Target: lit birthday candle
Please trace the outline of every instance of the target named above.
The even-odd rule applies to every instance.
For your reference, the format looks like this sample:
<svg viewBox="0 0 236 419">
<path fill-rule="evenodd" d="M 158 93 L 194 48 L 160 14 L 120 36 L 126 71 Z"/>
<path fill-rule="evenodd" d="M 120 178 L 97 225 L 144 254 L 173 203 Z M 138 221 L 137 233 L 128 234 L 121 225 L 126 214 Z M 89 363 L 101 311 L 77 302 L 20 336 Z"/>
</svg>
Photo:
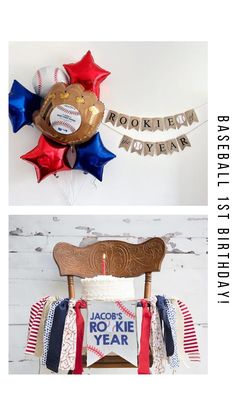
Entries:
<svg viewBox="0 0 236 419">
<path fill-rule="evenodd" d="M 103 253 L 102 260 L 102 275 L 106 275 L 106 255 L 107 254 Z"/>
</svg>

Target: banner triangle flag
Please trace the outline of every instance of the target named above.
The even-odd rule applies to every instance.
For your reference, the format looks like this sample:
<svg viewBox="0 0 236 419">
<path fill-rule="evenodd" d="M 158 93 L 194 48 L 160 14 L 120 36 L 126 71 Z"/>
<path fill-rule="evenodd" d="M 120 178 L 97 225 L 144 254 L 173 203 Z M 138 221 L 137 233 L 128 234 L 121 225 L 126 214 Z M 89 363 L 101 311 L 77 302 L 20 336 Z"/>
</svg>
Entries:
<svg viewBox="0 0 236 419">
<path fill-rule="evenodd" d="M 137 366 L 137 339 L 136 316 L 136 301 L 116 301 L 112 302 L 96 301 L 90 301 L 88 305 L 87 336 L 87 366 L 91 365 L 108 354 L 115 354 L 121 357 L 135 366 Z"/>
</svg>

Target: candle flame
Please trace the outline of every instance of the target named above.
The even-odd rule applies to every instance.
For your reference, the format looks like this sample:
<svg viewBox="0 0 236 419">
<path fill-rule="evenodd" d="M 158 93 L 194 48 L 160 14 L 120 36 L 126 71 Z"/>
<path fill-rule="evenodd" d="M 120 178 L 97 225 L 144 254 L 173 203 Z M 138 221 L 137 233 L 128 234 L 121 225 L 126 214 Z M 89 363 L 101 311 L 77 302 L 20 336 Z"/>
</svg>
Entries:
<svg viewBox="0 0 236 419">
<path fill-rule="evenodd" d="M 105 261 L 106 258 L 106 254 L 104 252 L 103 254 L 103 258 Z"/>
</svg>

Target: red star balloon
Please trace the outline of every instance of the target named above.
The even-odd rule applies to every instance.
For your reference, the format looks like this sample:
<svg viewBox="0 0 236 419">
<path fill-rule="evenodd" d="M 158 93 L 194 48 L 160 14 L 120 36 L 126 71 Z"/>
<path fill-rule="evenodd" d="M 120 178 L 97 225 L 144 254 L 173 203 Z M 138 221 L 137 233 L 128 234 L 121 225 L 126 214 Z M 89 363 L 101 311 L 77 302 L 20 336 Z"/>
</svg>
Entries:
<svg viewBox="0 0 236 419">
<path fill-rule="evenodd" d="M 90 90 L 94 92 L 99 99 L 100 92 L 100 85 L 106 78 L 110 73 L 110 72 L 102 68 L 95 63 L 92 55 L 90 51 L 88 51 L 81 60 L 76 63 L 68 64 L 63 65 L 70 77 L 70 84 L 77 83 L 81 83 L 86 90 Z"/>
<path fill-rule="evenodd" d="M 67 170 L 72 170 L 68 163 L 66 159 L 66 155 L 68 150 L 68 145 L 64 146 L 57 144 L 51 142 L 42 135 L 41 135 L 39 139 L 38 145 L 33 149 L 20 158 L 29 162 L 34 165 L 37 177 L 38 182 L 45 178 L 49 175 L 56 172 Z"/>
</svg>

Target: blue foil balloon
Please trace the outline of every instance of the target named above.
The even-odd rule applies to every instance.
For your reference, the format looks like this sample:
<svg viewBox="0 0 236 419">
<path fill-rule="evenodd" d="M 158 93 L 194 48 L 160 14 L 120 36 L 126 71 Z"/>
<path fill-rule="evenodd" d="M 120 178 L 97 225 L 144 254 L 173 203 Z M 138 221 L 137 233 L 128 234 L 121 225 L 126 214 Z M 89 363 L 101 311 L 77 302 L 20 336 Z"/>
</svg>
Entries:
<svg viewBox="0 0 236 419">
<path fill-rule="evenodd" d="M 9 95 L 9 116 L 12 126 L 14 134 L 21 129 L 25 125 L 31 125 L 33 121 L 32 120 L 32 116 L 35 110 L 38 110 L 40 107 L 41 100 L 40 96 L 32 93 L 28 90 L 16 80 L 14 80 Z"/>
<path fill-rule="evenodd" d="M 96 177 L 100 181 L 102 181 L 104 167 L 108 162 L 116 157 L 113 153 L 106 149 L 103 144 L 99 133 L 96 133 L 89 141 L 83 144 L 76 146 L 76 161 L 73 169 L 81 170 L 85 172 L 89 173 Z"/>
</svg>

